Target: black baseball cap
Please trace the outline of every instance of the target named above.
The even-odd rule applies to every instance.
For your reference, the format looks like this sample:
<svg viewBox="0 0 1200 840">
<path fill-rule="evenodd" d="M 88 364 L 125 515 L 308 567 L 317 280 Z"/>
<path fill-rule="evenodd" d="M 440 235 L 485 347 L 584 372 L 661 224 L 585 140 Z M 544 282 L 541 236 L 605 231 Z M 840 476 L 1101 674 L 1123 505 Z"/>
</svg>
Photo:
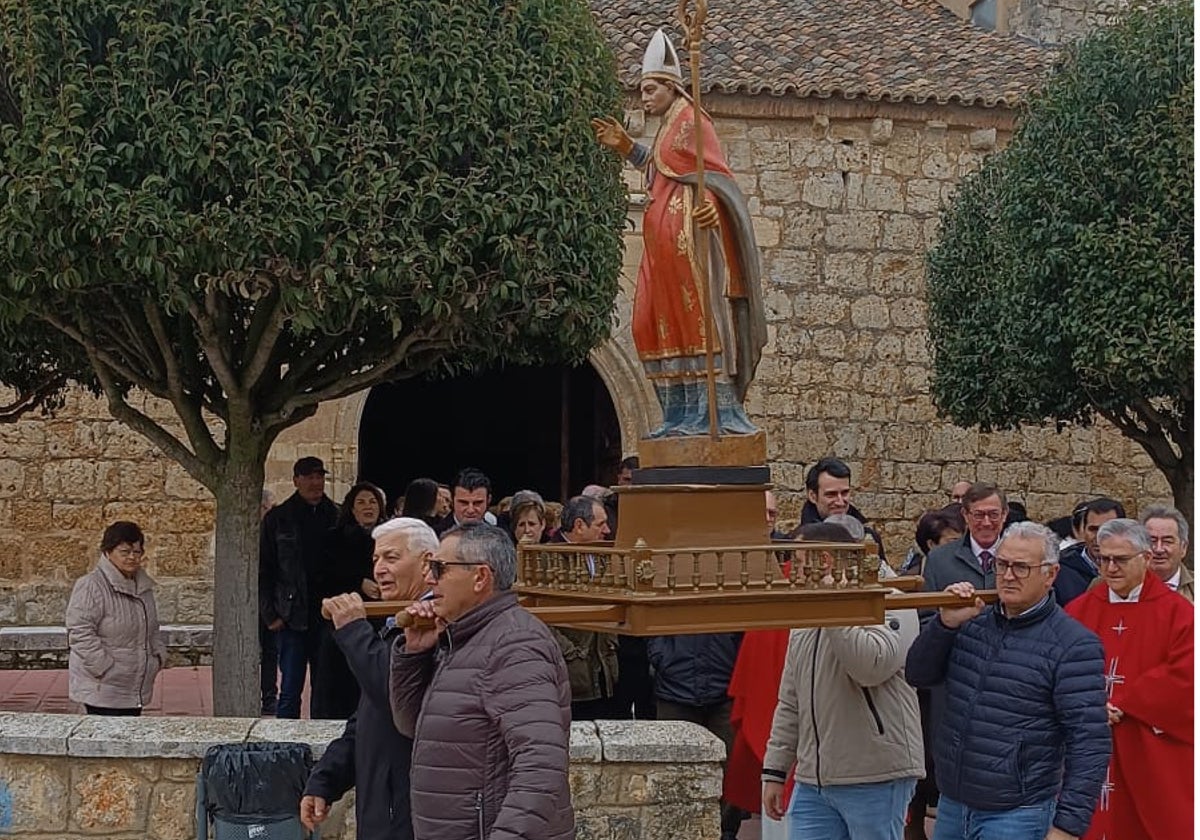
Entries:
<svg viewBox="0 0 1200 840">
<path fill-rule="evenodd" d="M 327 476 L 330 473 L 325 468 L 321 459 L 313 456 L 305 456 L 296 461 L 293 468 L 293 477 L 310 475 L 316 473 L 320 473 Z"/>
</svg>

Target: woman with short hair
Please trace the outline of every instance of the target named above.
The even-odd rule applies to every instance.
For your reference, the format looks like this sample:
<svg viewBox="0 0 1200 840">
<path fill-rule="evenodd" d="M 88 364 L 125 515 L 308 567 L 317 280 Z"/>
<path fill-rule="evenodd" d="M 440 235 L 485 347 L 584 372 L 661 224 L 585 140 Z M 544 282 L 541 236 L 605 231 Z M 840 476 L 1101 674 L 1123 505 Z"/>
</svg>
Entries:
<svg viewBox="0 0 1200 840">
<path fill-rule="evenodd" d="M 145 537 L 139 525 L 128 521 L 117 521 L 105 528 L 100 545 L 100 557 L 94 570 L 76 580 L 66 611 L 69 652 L 69 697 L 84 705 L 87 714 L 137 716 L 151 700 L 155 678 L 166 662 L 166 648 L 160 637 L 153 581 L 143 569 Z"/>
</svg>

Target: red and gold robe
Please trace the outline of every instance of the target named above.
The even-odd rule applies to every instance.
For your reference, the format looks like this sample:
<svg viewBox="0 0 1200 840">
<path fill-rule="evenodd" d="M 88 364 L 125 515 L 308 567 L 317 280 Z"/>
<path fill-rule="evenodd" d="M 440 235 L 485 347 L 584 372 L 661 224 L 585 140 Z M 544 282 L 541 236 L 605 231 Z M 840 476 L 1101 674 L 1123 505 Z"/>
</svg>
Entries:
<svg viewBox="0 0 1200 840">
<path fill-rule="evenodd" d="M 641 360 L 650 363 L 665 359 L 690 360 L 691 364 L 660 373 L 647 370 L 651 378 L 694 375 L 704 372 L 705 338 L 704 295 L 698 280 L 696 243 L 691 214 L 695 204 L 694 186 L 686 182 L 696 174 L 695 134 L 695 108 L 683 95 L 678 97 L 665 116 L 651 150 L 648 175 L 649 201 L 643 218 L 644 250 L 638 274 L 631 331 Z M 720 246 L 709 260 L 724 265 L 709 276 L 724 281 L 712 297 L 718 330 L 713 337 L 714 353 L 735 350 L 723 347 L 722 334 L 729 335 L 729 315 L 723 311 L 725 299 L 746 299 L 744 272 L 747 256 L 738 253 L 745 239 L 738 236 L 738 227 L 744 226 L 727 205 L 728 198 L 710 188 L 705 192 L 720 214 L 720 237 L 711 241 Z M 710 118 L 701 111 L 705 172 L 732 178 Z M 750 255 L 756 265 L 758 255 Z"/>
<path fill-rule="evenodd" d="M 1099 636 L 1104 648 L 1109 703 L 1123 712 L 1123 718 L 1113 726 L 1113 752 L 1108 771 L 1086 840 L 1182 840 L 1193 836 L 1194 769 L 1193 706 L 1194 699 L 1193 606 L 1148 571 L 1138 601 L 1131 603 L 1110 603 L 1108 586 L 1098 584 L 1066 606 L 1066 611 Z"/>
</svg>

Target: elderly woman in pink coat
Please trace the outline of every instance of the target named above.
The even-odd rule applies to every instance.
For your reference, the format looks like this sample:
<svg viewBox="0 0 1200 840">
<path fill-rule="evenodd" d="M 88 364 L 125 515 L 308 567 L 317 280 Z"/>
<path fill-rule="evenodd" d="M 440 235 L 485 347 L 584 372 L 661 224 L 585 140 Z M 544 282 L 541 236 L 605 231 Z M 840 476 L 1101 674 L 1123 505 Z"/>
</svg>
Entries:
<svg viewBox="0 0 1200 840">
<path fill-rule="evenodd" d="M 154 582 L 141 567 L 144 556 L 144 534 L 136 523 L 118 520 L 107 527 L 102 537 L 100 558 L 93 570 L 76 581 L 66 612 L 69 652 L 69 697 L 84 706 L 88 714 L 138 716 L 151 698 L 155 677 L 166 663 L 166 649 L 161 639 L 153 590 Z"/>
</svg>

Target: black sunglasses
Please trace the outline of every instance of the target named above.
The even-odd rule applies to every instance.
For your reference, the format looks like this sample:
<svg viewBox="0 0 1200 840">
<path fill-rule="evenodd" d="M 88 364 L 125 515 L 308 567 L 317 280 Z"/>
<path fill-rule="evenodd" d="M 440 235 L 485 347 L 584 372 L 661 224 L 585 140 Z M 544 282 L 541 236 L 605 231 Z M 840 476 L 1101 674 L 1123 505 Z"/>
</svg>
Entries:
<svg viewBox="0 0 1200 840">
<path fill-rule="evenodd" d="M 443 576 L 447 567 L 452 566 L 476 566 L 481 565 L 476 563 L 456 562 L 432 559 L 426 562 L 431 576 L 435 582 L 440 580 Z"/>
</svg>

